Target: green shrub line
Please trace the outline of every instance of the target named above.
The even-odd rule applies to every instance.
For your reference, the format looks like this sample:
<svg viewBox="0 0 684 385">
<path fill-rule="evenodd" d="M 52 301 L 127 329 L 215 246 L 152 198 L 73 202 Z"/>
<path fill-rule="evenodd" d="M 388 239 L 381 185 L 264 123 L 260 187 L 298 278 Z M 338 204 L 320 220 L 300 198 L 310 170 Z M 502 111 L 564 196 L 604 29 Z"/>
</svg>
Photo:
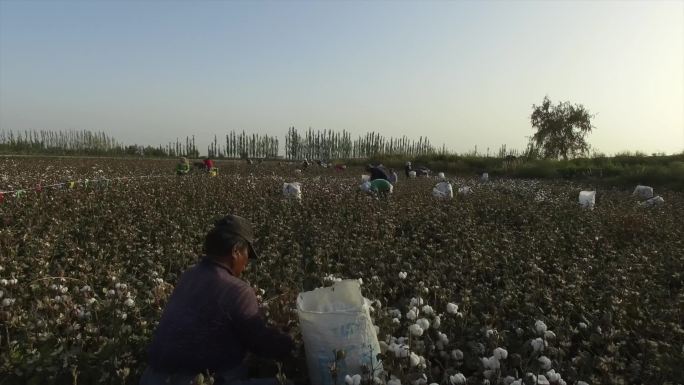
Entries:
<svg viewBox="0 0 684 385">
<path fill-rule="evenodd" d="M 397 156 L 379 156 L 369 159 L 354 159 L 347 161 L 351 165 L 363 165 L 369 163 L 381 163 L 388 167 L 402 170 L 406 162 L 410 161 L 415 165 L 423 165 L 436 172 L 444 172 L 455 176 L 474 177 L 486 171 L 492 177 L 530 178 L 539 179 L 559 179 L 584 181 L 623 188 L 641 184 L 678 191 L 684 191 L 684 152 L 674 155 L 658 155 L 654 156 L 636 155 L 618 155 L 611 157 L 603 156 L 565 160 L 513 158 L 509 159 L 493 157 L 449 155 L 438 155 L 422 156 L 411 159 Z"/>
</svg>

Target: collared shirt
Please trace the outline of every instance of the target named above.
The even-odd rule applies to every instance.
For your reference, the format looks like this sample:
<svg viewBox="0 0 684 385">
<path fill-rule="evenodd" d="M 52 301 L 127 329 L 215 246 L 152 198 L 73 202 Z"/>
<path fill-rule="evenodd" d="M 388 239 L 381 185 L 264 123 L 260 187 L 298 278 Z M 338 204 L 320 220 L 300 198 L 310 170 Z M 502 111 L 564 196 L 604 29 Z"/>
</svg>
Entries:
<svg viewBox="0 0 684 385">
<path fill-rule="evenodd" d="M 229 268 L 205 258 L 182 275 L 169 300 L 148 350 L 149 364 L 156 370 L 174 373 L 182 372 L 195 373 L 230 369 L 240 365 L 249 351 L 266 358 L 281 359 L 287 356 L 293 348 L 293 342 L 290 337 L 268 326 L 259 312 L 258 305 L 254 291 L 248 284 L 233 275 Z"/>
</svg>

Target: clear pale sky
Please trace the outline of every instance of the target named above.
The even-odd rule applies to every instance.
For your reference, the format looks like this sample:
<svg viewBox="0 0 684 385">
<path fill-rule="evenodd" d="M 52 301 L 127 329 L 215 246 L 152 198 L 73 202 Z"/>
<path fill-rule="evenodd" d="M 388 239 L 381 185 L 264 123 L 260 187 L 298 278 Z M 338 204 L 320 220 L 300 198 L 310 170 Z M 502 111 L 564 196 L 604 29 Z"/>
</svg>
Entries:
<svg viewBox="0 0 684 385">
<path fill-rule="evenodd" d="M 532 104 L 539 104 L 544 96 L 583 104 L 594 114 L 596 130 L 588 138 L 594 149 L 611 154 L 622 150 L 671 153 L 684 151 L 684 1 L 456 2 L 349 2 L 107 1 L 26 1 L 0 0 L 0 129 L 90 129 L 104 131 L 127 143 L 160 144 L 191 133 L 204 138 L 236 129 L 284 136 L 288 127 L 346 130 L 358 135 L 372 129 L 388 136 L 428 136 L 435 145 L 445 144 L 455 151 L 497 149 L 501 144 L 522 149 L 532 131 L 529 121 Z"/>
</svg>

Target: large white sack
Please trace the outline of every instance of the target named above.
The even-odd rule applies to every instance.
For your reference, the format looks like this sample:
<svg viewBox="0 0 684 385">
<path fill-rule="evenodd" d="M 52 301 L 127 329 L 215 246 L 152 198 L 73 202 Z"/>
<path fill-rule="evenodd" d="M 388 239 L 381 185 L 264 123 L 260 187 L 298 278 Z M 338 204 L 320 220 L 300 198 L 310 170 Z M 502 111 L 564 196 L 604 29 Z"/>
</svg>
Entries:
<svg viewBox="0 0 684 385">
<path fill-rule="evenodd" d="M 417 174 L 416 171 L 409 171 L 409 177 L 412 178 L 416 178 Z"/>
<path fill-rule="evenodd" d="M 366 192 L 370 192 L 371 190 L 371 183 L 368 181 L 366 181 L 359 185 L 359 189 L 362 191 Z"/>
<path fill-rule="evenodd" d="M 487 173 L 483 173 L 481 176 L 481 181 L 483 182 L 487 182 L 489 179 L 489 174 Z"/>
<path fill-rule="evenodd" d="M 654 197 L 654 192 L 652 187 L 648 186 L 641 185 L 637 185 L 633 193 L 633 195 L 637 196 L 642 199 L 650 199 Z"/>
<path fill-rule="evenodd" d="M 595 205 L 595 199 L 596 191 L 582 191 L 579 193 L 579 197 L 578 199 L 580 206 L 584 208 L 593 209 Z"/>
<path fill-rule="evenodd" d="M 375 329 L 370 317 L 369 306 L 361 294 L 359 281 L 355 280 L 345 280 L 336 283 L 331 287 L 320 288 L 299 294 L 297 301 L 297 307 L 305 349 L 310 383 L 314 385 L 333 385 L 329 367 L 334 361 L 333 350 L 342 350 L 345 354 L 344 359 L 338 362 L 338 371 L 337 384 L 343 383 L 345 376 L 362 373 L 362 366 L 376 367 L 379 372 L 382 368 L 375 358 L 380 351 Z"/>
<path fill-rule="evenodd" d="M 664 199 L 660 196 L 656 196 L 652 198 L 651 198 L 639 203 L 640 206 L 645 207 L 659 206 L 665 203 Z"/>
<path fill-rule="evenodd" d="M 360 176 L 362 177 L 361 178 L 362 182 L 369 181 L 370 181 L 371 177 L 370 175 L 364 174 Z"/>
<path fill-rule="evenodd" d="M 301 188 L 301 184 L 298 182 L 292 182 L 290 183 L 284 183 L 283 186 L 283 195 L 288 198 L 295 198 L 301 200 L 302 195 Z"/>
<path fill-rule="evenodd" d="M 451 183 L 447 182 L 440 182 L 433 188 L 432 193 L 433 196 L 438 198 L 449 199 L 453 198 L 454 195 L 453 190 Z"/>
</svg>

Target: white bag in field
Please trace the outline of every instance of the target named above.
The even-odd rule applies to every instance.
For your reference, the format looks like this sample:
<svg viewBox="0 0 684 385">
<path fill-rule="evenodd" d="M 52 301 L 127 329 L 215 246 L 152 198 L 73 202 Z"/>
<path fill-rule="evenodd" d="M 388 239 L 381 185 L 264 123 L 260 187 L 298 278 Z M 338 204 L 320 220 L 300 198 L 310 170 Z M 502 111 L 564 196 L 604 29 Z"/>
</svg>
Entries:
<svg viewBox="0 0 684 385">
<path fill-rule="evenodd" d="M 432 195 L 437 198 L 444 199 L 450 199 L 454 196 L 453 192 L 453 188 L 450 182 L 440 182 L 434 187 L 432 191 Z"/>
<path fill-rule="evenodd" d="M 445 179 L 445 174 L 443 172 L 439 172 L 438 175 L 438 179 Z"/>
<path fill-rule="evenodd" d="M 409 178 L 416 178 L 417 174 L 416 171 L 409 171 Z"/>
<path fill-rule="evenodd" d="M 458 190 L 458 194 L 463 195 L 468 195 L 472 193 L 472 191 L 470 187 L 468 186 L 463 186 L 465 187 L 460 187 Z"/>
<path fill-rule="evenodd" d="M 370 175 L 364 174 L 362 175 L 361 176 L 361 181 L 363 182 L 370 181 L 371 177 Z"/>
<path fill-rule="evenodd" d="M 369 307 L 360 291 L 360 283 L 356 280 L 345 280 L 336 283 L 331 287 L 320 288 L 299 294 L 297 301 L 297 307 L 305 349 L 310 383 L 314 385 L 333 385 L 329 366 L 334 362 L 333 350 L 343 350 L 345 354 L 344 359 L 338 362 L 338 374 L 337 383 L 343 383 L 345 376 L 362 373 L 362 365 L 373 366 L 379 371 L 383 369 L 375 359 L 380 350 L 375 328 L 370 318 Z"/>
<path fill-rule="evenodd" d="M 298 182 L 293 182 L 289 183 L 284 183 L 283 186 L 283 195 L 288 198 L 295 198 L 299 200 L 301 200 L 302 195 L 301 188 L 301 184 Z"/>
<path fill-rule="evenodd" d="M 659 206 L 665 203 L 664 199 L 660 196 L 656 196 L 652 198 L 651 198 L 639 203 L 640 206 L 644 207 L 648 207 Z"/>
<path fill-rule="evenodd" d="M 489 179 L 489 174 L 487 173 L 483 173 L 481 176 L 481 181 L 483 182 L 487 182 Z"/>
<path fill-rule="evenodd" d="M 595 199 L 596 191 L 581 191 L 579 194 L 579 198 L 578 198 L 580 206 L 584 208 L 593 209 L 595 205 Z"/>
<path fill-rule="evenodd" d="M 642 199 L 650 199 L 654 197 L 654 192 L 652 187 L 648 186 L 641 185 L 637 185 L 633 193 L 633 195 L 637 196 Z"/>
<path fill-rule="evenodd" d="M 359 185 L 359 189 L 362 191 L 366 192 L 370 192 L 371 190 L 371 183 L 368 181 L 366 181 Z"/>
</svg>

